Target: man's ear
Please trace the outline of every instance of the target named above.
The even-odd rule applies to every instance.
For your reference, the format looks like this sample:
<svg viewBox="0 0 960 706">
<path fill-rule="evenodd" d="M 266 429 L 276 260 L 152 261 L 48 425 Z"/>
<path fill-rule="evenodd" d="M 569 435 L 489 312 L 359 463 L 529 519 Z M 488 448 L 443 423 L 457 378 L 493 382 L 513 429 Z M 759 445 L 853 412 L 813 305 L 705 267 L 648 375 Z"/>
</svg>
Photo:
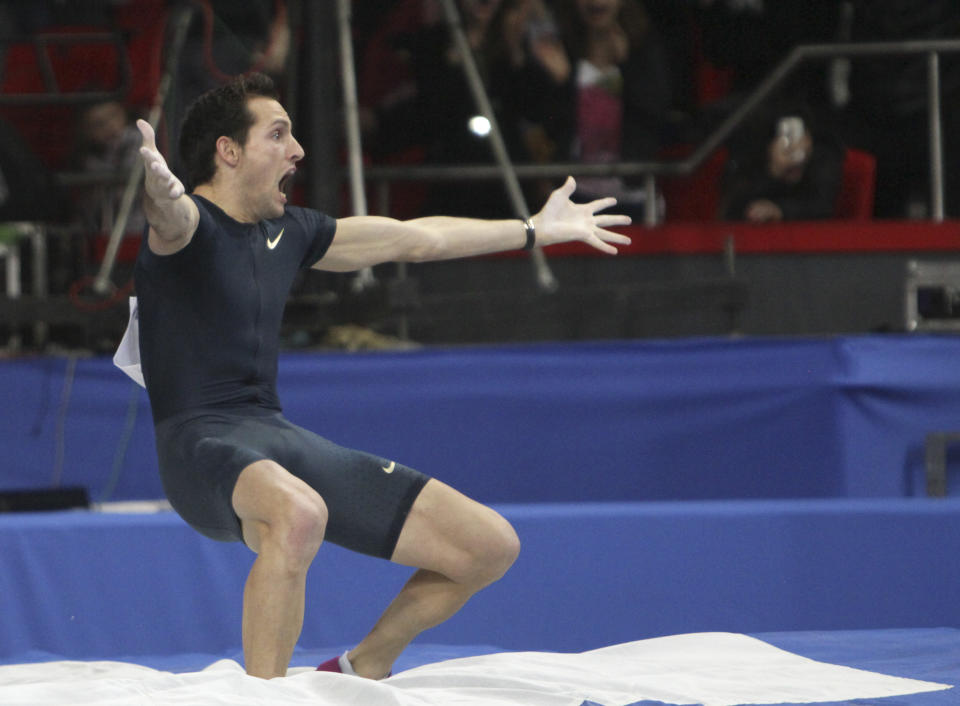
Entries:
<svg viewBox="0 0 960 706">
<path fill-rule="evenodd" d="M 221 136 L 217 139 L 216 146 L 218 155 L 228 166 L 235 167 L 239 161 L 241 151 L 236 141 L 229 137 L 225 136 Z"/>
</svg>

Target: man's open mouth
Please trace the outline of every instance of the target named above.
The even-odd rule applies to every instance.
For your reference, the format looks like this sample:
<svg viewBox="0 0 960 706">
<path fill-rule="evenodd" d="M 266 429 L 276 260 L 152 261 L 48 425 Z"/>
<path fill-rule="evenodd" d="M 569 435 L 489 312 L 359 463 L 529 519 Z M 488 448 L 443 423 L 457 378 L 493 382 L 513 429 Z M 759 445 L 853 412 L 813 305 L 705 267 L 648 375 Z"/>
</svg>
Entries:
<svg viewBox="0 0 960 706">
<path fill-rule="evenodd" d="M 289 197 L 292 191 L 296 169 L 288 172 L 280 179 L 278 187 L 281 193 Z"/>
</svg>

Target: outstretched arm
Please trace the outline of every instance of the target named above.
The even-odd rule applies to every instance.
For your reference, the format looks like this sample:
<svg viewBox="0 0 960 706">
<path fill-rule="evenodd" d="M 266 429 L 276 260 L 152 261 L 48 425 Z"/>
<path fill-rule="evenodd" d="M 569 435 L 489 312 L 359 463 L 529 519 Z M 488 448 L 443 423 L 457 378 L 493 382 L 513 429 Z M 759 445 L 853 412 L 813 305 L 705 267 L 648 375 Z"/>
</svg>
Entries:
<svg viewBox="0 0 960 706">
<path fill-rule="evenodd" d="M 405 261 L 418 262 L 458 258 L 523 248 L 526 241 L 526 229 L 519 219 L 489 220 L 437 216 L 401 221 L 382 217 L 360 216 L 338 219 L 337 233 L 326 255 L 314 267 L 318 269 L 332 271 L 351 271 L 389 261 Z M 628 236 L 605 230 L 609 227 L 627 225 L 631 222 L 628 216 L 596 213 L 617 203 L 612 196 L 581 205 L 569 200 L 577 185 L 570 176 L 565 183 L 551 194 L 543 208 L 531 218 L 536 234 L 536 246 L 543 246 L 572 241 L 580 241 L 609 254 L 617 254 L 616 244 L 630 244 Z"/>
<path fill-rule="evenodd" d="M 144 198 L 144 210 L 150 227 L 149 242 L 151 249 L 158 254 L 171 254 L 187 245 L 195 232 L 200 217 L 195 203 L 185 193 L 184 186 L 172 172 L 156 146 L 154 129 L 145 120 L 137 120 L 137 126 L 143 138 L 140 154 L 145 167 Z"/>
</svg>

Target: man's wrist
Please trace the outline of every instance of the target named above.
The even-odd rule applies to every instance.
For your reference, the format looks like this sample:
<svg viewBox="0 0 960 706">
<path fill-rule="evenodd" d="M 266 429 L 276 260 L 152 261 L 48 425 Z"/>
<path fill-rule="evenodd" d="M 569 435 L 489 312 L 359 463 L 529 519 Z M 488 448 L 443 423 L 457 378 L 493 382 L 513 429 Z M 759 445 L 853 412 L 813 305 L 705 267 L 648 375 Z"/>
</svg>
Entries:
<svg viewBox="0 0 960 706">
<path fill-rule="evenodd" d="M 523 223 L 525 235 L 525 241 L 524 250 L 531 250 L 535 247 L 536 241 L 536 230 L 532 218 L 527 218 L 523 219 Z"/>
</svg>

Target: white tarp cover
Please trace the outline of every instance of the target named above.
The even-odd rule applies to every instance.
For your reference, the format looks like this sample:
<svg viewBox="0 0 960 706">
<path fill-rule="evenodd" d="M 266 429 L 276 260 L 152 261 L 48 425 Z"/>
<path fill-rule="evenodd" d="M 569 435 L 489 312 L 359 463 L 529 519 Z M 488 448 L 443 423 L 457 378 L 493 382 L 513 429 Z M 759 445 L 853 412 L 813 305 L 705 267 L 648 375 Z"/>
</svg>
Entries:
<svg viewBox="0 0 960 706">
<path fill-rule="evenodd" d="M 951 686 L 895 677 L 819 662 L 783 651 L 755 638 L 731 633 L 699 633 L 642 640 L 577 654 L 530 652 L 497 654 L 456 659 L 418 667 L 379 682 L 304 669 L 292 669 L 288 678 L 266 681 L 247 676 L 235 661 L 221 660 L 196 673 L 169 673 L 130 663 L 67 661 L 0 666 L 0 704 L 7 706 L 129 706 L 133 704 L 227 706 L 374 706 L 580 706 L 585 703 L 607 706 L 622 706 L 640 701 L 717 706 L 740 704 L 811 703 L 887 697 L 946 689 Z"/>
<path fill-rule="evenodd" d="M 128 324 L 123 335 L 113 358 L 113 363 L 139 385 L 145 388 L 145 382 L 142 371 L 139 350 L 139 322 L 138 301 L 137 297 L 129 297 L 129 313 Z"/>
</svg>

